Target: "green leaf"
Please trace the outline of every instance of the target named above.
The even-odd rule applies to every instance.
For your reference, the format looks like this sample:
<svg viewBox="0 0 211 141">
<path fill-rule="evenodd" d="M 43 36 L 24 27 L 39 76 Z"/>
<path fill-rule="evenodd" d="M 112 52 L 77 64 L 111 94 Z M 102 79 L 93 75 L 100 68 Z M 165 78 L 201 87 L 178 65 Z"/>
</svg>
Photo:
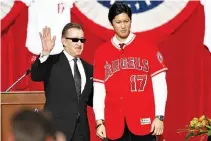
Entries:
<svg viewBox="0 0 211 141">
<path fill-rule="evenodd" d="M 185 140 L 187 141 L 193 136 L 195 135 L 192 133 L 190 133 L 186 135 Z"/>
<path fill-rule="evenodd" d="M 208 131 L 208 136 L 211 136 L 211 130 Z"/>
<path fill-rule="evenodd" d="M 206 125 L 207 128 L 211 129 L 211 126 Z"/>
</svg>

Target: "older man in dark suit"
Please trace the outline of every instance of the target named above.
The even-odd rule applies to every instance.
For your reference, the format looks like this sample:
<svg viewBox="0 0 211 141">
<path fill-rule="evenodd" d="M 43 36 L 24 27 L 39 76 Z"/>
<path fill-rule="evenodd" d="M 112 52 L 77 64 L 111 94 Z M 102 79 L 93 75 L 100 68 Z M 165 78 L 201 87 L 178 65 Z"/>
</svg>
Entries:
<svg viewBox="0 0 211 141">
<path fill-rule="evenodd" d="M 62 38 L 61 40 L 64 47 L 64 51 L 59 54 L 55 55 L 49 55 L 55 44 L 55 36 L 51 39 L 51 32 L 49 27 L 44 27 L 42 35 L 40 32 L 40 36 L 43 50 L 41 54 L 37 59 L 32 66 L 32 80 L 37 81 L 43 81 L 46 99 L 44 110 L 49 111 L 51 114 L 55 125 L 57 129 L 63 132 L 66 136 L 68 141 L 90 141 L 90 134 L 86 108 L 87 104 L 92 106 L 93 88 L 93 67 L 82 59 L 81 60 L 80 56 L 83 50 L 85 41 L 83 29 L 82 29 L 81 25 L 74 23 L 68 23 L 64 28 L 62 32 Z"/>
</svg>

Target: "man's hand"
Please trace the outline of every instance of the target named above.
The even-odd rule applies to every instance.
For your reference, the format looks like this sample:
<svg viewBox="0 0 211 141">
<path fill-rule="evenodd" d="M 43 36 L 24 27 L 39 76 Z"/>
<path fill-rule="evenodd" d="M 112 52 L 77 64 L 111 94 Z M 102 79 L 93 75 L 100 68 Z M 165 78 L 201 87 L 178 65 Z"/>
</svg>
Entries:
<svg viewBox="0 0 211 141">
<path fill-rule="evenodd" d="M 155 118 L 152 124 L 151 128 L 151 132 L 153 132 L 152 136 L 153 135 L 162 135 L 163 134 L 164 124 L 163 126 L 163 121 L 159 120 L 160 119 Z"/>
<path fill-rule="evenodd" d="M 96 130 L 96 135 L 102 139 L 106 138 L 106 132 L 105 127 L 102 120 L 97 120 L 96 124 L 97 122 L 97 125 L 101 124 Z"/>
<path fill-rule="evenodd" d="M 55 44 L 56 36 L 53 36 L 53 38 L 51 38 L 51 30 L 50 28 L 46 26 L 47 27 L 43 28 L 43 33 L 39 33 L 42 44 L 43 52 L 43 54 L 47 54 L 48 52 L 48 55 L 53 48 Z"/>
</svg>

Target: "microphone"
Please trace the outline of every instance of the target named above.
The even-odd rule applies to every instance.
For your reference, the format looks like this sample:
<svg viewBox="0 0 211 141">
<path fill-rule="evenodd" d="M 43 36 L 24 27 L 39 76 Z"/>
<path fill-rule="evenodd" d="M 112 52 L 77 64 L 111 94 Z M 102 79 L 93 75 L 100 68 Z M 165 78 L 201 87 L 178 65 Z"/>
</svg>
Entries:
<svg viewBox="0 0 211 141">
<path fill-rule="evenodd" d="M 27 71 L 17 80 L 4 92 L 6 92 L 10 91 L 16 84 L 26 76 L 31 72 L 31 69 L 27 69 L 29 70 L 25 70 Z"/>
</svg>

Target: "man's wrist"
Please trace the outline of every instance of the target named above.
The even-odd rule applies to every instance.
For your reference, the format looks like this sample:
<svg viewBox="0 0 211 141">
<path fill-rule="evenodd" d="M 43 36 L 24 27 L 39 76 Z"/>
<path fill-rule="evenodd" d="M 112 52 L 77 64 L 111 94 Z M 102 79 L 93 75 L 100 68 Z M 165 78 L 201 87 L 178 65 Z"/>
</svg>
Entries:
<svg viewBox="0 0 211 141">
<path fill-rule="evenodd" d="M 102 120 L 97 120 L 96 123 L 96 129 L 102 125 L 104 125 L 104 120 L 100 119 Z"/>
<path fill-rule="evenodd" d="M 164 120 L 164 116 L 162 115 L 156 115 L 155 118 L 161 120 L 159 121 L 163 121 Z"/>
<path fill-rule="evenodd" d="M 42 51 L 40 56 L 42 57 L 47 56 L 51 53 L 50 52 Z"/>
<path fill-rule="evenodd" d="M 99 124 L 103 124 L 104 122 L 104 120 L 102 119 L 98 120 L 96 120 L 96 124 L 98 125 Z"/>
</svg>

